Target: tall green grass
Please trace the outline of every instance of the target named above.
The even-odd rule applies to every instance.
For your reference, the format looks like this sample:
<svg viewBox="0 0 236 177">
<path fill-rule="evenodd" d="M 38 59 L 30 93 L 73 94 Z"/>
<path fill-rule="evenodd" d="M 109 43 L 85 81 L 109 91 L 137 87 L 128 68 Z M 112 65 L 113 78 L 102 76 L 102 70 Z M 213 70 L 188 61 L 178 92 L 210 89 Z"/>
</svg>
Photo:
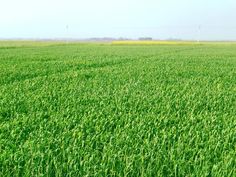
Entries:
<svg viewBox="0 0 236 177">
<path fill-rule="evenodd" d="M 39 44 L 35 43 L 29 44 L 22 45 L 8 44 L 1 43 L 0 52 L 0 176 L 135 176 L 236 176 L 236 45 L 155 45 L 151 46 L 127 45 L 117 46 L 106 44 Z"/>
</svg>

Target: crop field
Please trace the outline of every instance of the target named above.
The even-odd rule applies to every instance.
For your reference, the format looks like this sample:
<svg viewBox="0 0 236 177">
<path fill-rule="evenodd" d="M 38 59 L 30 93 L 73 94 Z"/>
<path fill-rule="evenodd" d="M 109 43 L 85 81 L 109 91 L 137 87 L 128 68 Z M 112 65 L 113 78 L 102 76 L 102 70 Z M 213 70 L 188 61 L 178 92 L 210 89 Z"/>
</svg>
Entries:
<svg viewBox="0 0 236 177">
<path fill-rule="evenodd" d="M 161 43 L 157 45 L 106 43 L 102 44 L 86 43 L 40 42 L 6 42 L 0 42 L 0 176 L 5 177 L 64 176 L 125 176 L 129 177 L 152 176 L 168 177 L 173 176 L 206 176 L 211 177 L 236 176 L 236 44 L 207 44 L 175 44 Z"/>
<path fill-rule="evenodd" d="M 200 45 L 198 44 L 205 45 L 235 45 L 236 43 L 236 42 L 217 42 L 205 41 L 201 42 L 195 41 L 165 41 L 149 40 L 120 40 L 122 41 L 117 40 L 115 41 L 113 41 L 112 44 L 117 45 Z"/>
</svg>

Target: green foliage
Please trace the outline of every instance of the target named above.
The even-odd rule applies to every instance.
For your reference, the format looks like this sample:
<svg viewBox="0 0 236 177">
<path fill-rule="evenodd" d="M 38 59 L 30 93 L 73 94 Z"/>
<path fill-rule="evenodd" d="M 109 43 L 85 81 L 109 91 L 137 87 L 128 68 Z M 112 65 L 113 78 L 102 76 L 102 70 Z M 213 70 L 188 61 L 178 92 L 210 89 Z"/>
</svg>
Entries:
<svg viewBox="0 0 236 177">
<path fill-rule="evenodd" d="M 40 43 L 11 44 L 1 43 L 0 48 L 0 176 L 114 176 L 236 176 L 236 51 L 236 45 L 153 45 L 149 46 L 137 45 L 82 44 Z"/>
</svg>

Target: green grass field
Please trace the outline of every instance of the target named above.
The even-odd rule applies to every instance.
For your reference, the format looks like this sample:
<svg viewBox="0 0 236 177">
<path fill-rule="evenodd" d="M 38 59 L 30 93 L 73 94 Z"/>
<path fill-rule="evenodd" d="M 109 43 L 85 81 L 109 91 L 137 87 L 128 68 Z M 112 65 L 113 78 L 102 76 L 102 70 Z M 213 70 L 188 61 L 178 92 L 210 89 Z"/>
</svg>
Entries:
<svg viewBox="0 0 236 177">
<path fill-rule="evenodd" d="M 162 45 L 128 45 L 63 43 L 59 42 L 0 42 L 0 177 L 20 176 L 24 177 L 45 176 L 75 176 L 162 176 L 206 176 L 211 177 L 236 176 L 236 44 Z"/>
</svg>

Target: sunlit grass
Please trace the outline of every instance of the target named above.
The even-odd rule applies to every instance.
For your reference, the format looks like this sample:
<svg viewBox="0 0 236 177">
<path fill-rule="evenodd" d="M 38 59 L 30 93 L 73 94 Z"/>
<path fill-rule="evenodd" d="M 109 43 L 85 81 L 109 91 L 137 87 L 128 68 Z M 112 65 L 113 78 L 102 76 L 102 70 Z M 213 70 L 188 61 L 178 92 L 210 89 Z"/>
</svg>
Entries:
<svg viewBox="0 0 236 177">
<path fill-rule="evenodd" d="M 72 44 L 48 45 L 48 43 L 33 44 L 25 42 L 22 44 L 9 42 L 1 45 L 16 47 L 0 47 L 0 177 L 25 176 L 135 176 L 232 176 L 236 176 L 236 78 L 236 45 L 130 45 Z"/>
</svg>

